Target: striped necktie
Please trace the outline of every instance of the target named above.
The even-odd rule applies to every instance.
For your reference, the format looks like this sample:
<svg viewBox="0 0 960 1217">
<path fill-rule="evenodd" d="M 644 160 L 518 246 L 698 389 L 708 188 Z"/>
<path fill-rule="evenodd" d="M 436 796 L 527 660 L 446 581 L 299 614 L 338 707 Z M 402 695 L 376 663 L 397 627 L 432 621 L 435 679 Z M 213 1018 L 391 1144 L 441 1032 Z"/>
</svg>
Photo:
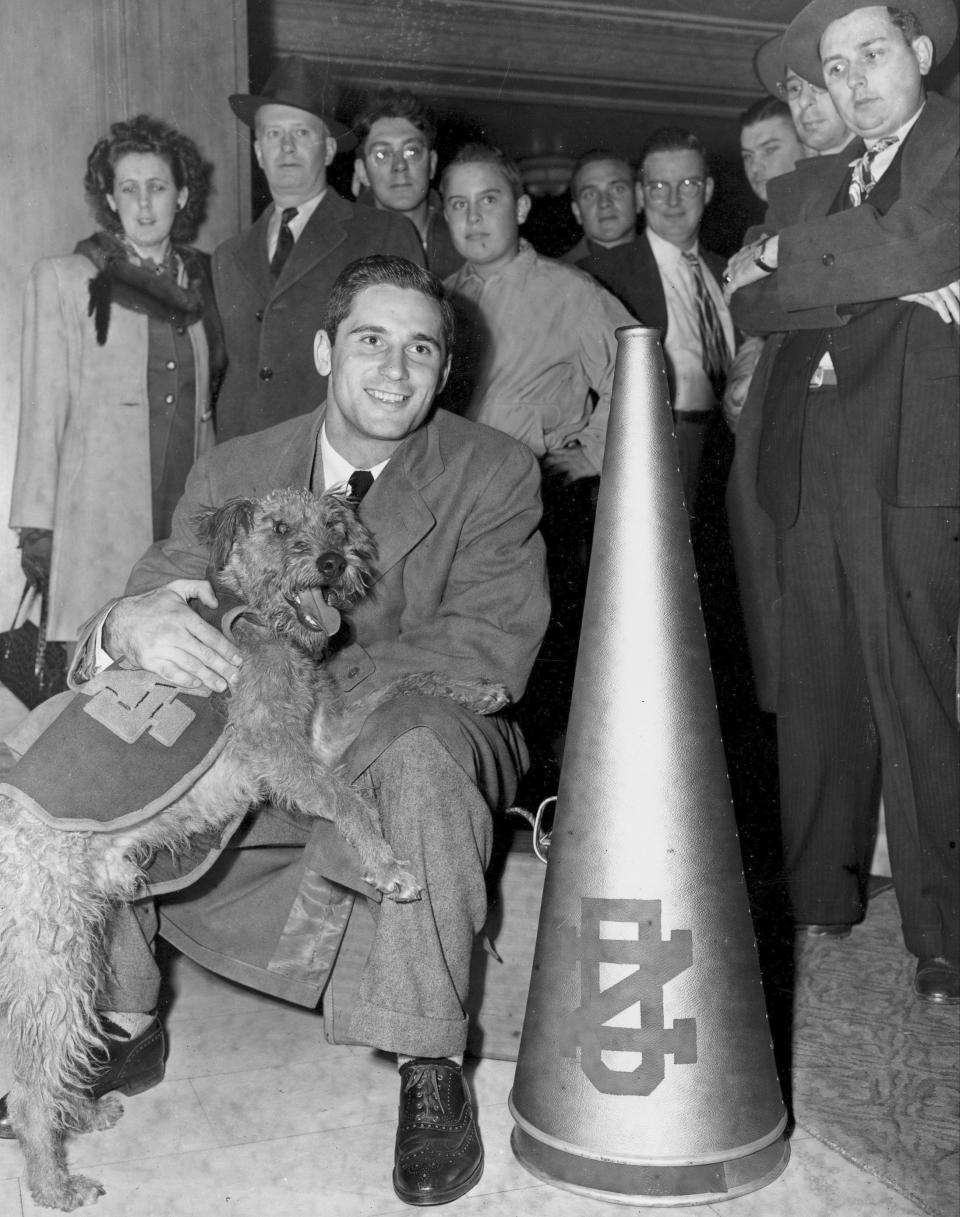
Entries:
<svg viewBox="0 0 960 1217">
<path fill-rule="evenodd" d="M 858 159 L 849 164 L 853 171 L 848 189 L 850 203 L 854 206 L 858 206 L 866 200 L 876 184 L 872 174 L 872 167 L 875 160 L 880 153 L 899 142 L 899 136 L 888 136 L 880 139 Z"/>
<path fill-rule="evenodd" d="M 294 237 L 289 226 L 298 213 L 298 208 L 294 207 L 284 208 L 281 214 L 281 222 L 275 251 L 270 264 L 270 270 L 274 279 L 278 278 L 283 267 L 294 245 Z"/>
<path fill-rule="evenodd" d="M 696 253 L 689 251 L 683 253 L 683 257 L 690 269 L 694 282 L 699 333 L 703 367 L 714 389 L 717 400 L 721 400 L 725 386 L 729 355 L 726 340 L 718 311 L 705 282 L 701 261 Z"/>
</svg>

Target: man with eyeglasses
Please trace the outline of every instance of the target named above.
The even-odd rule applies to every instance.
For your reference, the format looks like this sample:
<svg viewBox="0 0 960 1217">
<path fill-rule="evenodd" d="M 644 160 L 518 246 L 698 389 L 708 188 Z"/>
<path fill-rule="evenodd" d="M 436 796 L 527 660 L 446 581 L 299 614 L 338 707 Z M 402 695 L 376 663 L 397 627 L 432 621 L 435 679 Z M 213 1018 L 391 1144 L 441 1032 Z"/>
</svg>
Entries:
<svg viewBox="0 0 960 1217">
<path fill-rule="evenodd" d="M 314 66 L 303 59 L 292 55 L 281 62 L 258 95 L 235 94 L 228 99 L 236 116 L 254 131 L 254 152 L 273 200 L 252 227 L 220 244 L 213 256 L 214 287 L 227 345 L 228 367 L 215 407 L 218 442 L 250 433 L 314 410 L 326 382 L 318 381 L 312 348 L 318 311 L 322 312 L 336 275 L 355 259 L 377 253 L 399 255 L 421 266 L 425 260 L 417 235 L 401 217 L 353 205 L 328 186 L 327 170 L 338 150 L 354 147 L 354 134 L 331 117 L 325 81 Z"/>
<path fill-rule="evenodd" d="M 777 97 L 788 105 L 797 135 L 808 157 L 826 155 L 840 152 L 855 138 L 838 112 L 827 89 L 804 79 L 784 60 L 782 35 L 778 35 L 761 45 L 754 58 L 754 70 L 770 96 Z"/>
<path fill-rule="evenodd" d="M 381 91 L 359 114 L 353 127 L 359 146 L 354 168 L 356 179 L 362 189 L 357 201 L 361 203 L 371 202 L 376 209 L 401 214 L 414 225 L 421 243 L 426 266 L 442 279 L 457 271 L 464 261 L 454 245 L 444 217 L 441 199 L 430 187 L 437 165 L 436 126 L 429 108 L 409 90 L 388 89 Z"/>
<path fill-rule="evenodd" d="M 595 251 L 577 264 L 616 294 L 637 320 L 661 331 L 675 423 L 676 436 L 686 503 L 692 515 L 708 426 L 715 419 L 736 342 L 734 328 L 718 282 L 724 261 L 699 245 L 699 233 L 703 212 L 713 196 L 714 182 L 708 171 L 707 151 L 696 135 L 678 128 L 661 128 L 650 135 L 641 151 L 635 199 L 645 218 L 645 233 L 625 245 Z"/>
</svg>

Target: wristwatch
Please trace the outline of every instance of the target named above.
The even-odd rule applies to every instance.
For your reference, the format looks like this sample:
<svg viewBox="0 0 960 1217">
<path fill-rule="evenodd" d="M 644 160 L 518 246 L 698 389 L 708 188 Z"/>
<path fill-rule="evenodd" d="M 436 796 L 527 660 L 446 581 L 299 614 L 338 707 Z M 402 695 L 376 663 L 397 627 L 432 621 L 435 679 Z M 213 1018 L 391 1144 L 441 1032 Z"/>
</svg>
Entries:
<svg viewBox="0 0 960 1217">
<path fill-rule="evenodd" d="M 774 273 L 777 269 L 777 267 L 766 264 L 763 259 L 769 237 L 765 237 L 762 241 L 753 258 L 755 265 L 764 272 L 768 274 Z"/>
</svg>

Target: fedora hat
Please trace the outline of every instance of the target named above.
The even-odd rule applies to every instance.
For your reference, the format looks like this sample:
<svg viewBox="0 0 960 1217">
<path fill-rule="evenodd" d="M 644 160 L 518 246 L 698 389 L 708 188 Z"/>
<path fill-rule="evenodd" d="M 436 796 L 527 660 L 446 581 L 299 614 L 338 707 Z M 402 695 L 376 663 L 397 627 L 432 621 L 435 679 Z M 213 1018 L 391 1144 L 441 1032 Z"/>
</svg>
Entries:
<svg viewBox="0 0 960 1217">
<path fill-rule="evenodd" d="M 820 40 L 827 26 L 834 21 L 862 8 L 877 7 L 864 0 L 811 0 L 790 25 L 783 36 L 783 48 L 784 58 L 798 75 L 821 87 L 825 84 L 819 53 Z M 952 46 L 957 32 L 958 15 L 954 0 L 905 0 L 903 8 L 914 13 L 918 19 L 924 32 L 933 42 L 936 62 L 941 61 Z"/>
<path fill-rule="evenodd" d="M 753 63 L 755 74 L 768 93 L 776 97 L 780 97 L 777 85 L 785 81 L 787 65 L 782 51 L 783 35 L 778 34 L 764 42 L 755 53 Z"/>
<path fill-rule="evenodd" d="M 356 138 L 349 129 L 331 117 L 326 97 L 326 84 L 315 65 L 299 56 L 288 56 L 278 64 L 258 95 L 236 94 L 229 96 L 229 105 L 240 120 L 253 129 L 257 110 L 265 105 L 273 104 L 289 106 L 303 110 L 322 120 L 332 137 L 336 138 L 339 150 L 355 148 Z"/>
</svg>

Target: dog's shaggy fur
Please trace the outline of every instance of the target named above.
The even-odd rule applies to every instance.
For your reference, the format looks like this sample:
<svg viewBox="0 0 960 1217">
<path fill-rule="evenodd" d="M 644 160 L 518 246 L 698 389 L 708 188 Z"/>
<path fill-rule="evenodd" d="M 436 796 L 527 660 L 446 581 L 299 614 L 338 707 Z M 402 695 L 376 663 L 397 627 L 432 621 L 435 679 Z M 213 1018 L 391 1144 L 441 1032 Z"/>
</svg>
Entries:
<svg viewBox="0 0 960 1217">
<path fill-rule="evenodd" d="M 158 849 L 180 850 L 194 835 L 224 828 L 244 809 L 269 800 L 305 815 L 330 819 L 358 851 L 369 882 L 396 901 L 419 899 L 421 888 L 383 839 L 376 811 L 338 776 L 336 764 L 374 707 L 388 697 L 410 692 L 444 695 L 485 714 L 498 710 L 510 699 L 504 688 L 482 681 L 451 682 L 429 673 L 408 677 L 346 709 L 338 689 L 321 663 L 342 609 L 366 594 L 375 548 L 348 501 L 331 493 L 318 499 L 303 490 L 283 490 L 259 500 L 233 500 L 199 519 L 200 536 L 210 543 L 219 583 L 240 597 L 252 610 L 232 627 L 243 662 L 228 705 L 227 742 L 215 762 L 180 799 L 141 827 L 115 833 L 55 830 L 10 797 L 0 799 L 0 1007 L 8 1016 L 15 1080 L 8 1098 L 8 1112 L 25 1156 L 29 1188 L 37 1203 L 66 1211 L 95 1201 L 104 1190 L 96 1180 L 68 1173 L 63 1133 L 110 1128 L 123 1112 L 116 1095 L 94 1098 L 89 1086 L 107 1050 L 97 1011 L 105 965 L 104 930 L 113 907 L 144 893 L 143 863 Z"/>
</svg>

